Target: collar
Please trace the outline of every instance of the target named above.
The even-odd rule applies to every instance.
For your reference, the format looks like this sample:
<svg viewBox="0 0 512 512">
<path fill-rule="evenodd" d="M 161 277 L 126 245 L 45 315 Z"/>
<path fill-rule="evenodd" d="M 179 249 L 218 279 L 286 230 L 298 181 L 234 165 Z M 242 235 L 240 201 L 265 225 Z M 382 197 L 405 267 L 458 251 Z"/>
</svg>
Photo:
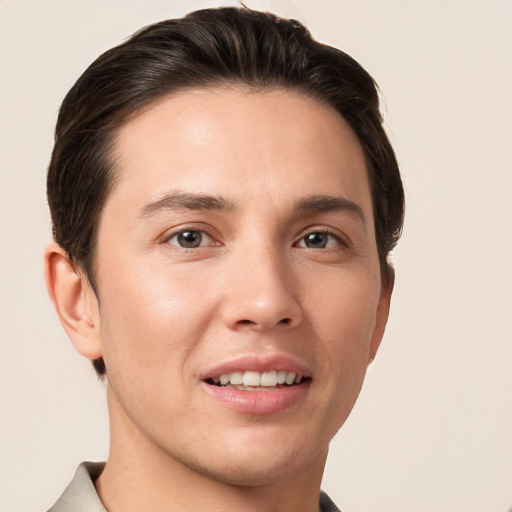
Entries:
<svg viewBox="0 0 512 512">
<path fill-rule="evenodd" d="M 95 489 L 94 482 L 102 472 L 105 466 L 105 462 L 83 462 L 78 467 L 73 479 L 55 505 L 48 510 L 48 512 L 107 512 L 100 499 Z M 322 491 L 319 498 L 319 503 L 321 512 L 341 512 L 328 496 Z"/>
<path fill-rule="evenodd" d="M 48 512 L 107 512 L 100 499 L 94 486 L 94 482 L 101 473 L 105 466 L 105 462 L 82 462 L 79 466 L 73 479 L 62 495 L 55 504 Z"/>
</svg>

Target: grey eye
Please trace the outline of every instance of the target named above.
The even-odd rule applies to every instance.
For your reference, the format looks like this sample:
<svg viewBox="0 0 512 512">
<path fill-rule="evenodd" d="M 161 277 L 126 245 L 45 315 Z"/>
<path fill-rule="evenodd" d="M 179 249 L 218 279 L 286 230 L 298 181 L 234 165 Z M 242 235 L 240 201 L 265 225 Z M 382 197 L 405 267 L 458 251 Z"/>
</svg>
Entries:
<svg viewBox="0 0 512 512">
<path fill-rule="evenodd" d="M 310 247 L 314 249 L 323 249 L 327 245 L 327 241 L 328 237 L 327 233 L 310 233 L 303 238 L 306 244 L 306 247 Z"/>
<path fill-rule="evenodd" d="M 318 249 L 331 248 L 342 245 L 340 238 L 328 232 L 316 231 L 318 232 L 311 232 L 304 236 L 300 241 L 298 245 L 300 247 L 305 247 L 313 249 Z"/>
<path fill-rule="evenodd" d="M 176 245 L 183 248 L 195 248 L 200 247 L 203 243 L 203 239 L 204 237 L 202 232 L 197 230 L 187 230 L 176 234 L 169 239 L 169 243 Z"/>
<path fill-rule="evenodd" d="M 304 237 L 304 242 L 306 247 L 313 248 L 325 248 L 327 245 L 329 239 L 329 235 L 327 233 L 315 232 L 314 233 L 310 233 Z"/>
</svg>

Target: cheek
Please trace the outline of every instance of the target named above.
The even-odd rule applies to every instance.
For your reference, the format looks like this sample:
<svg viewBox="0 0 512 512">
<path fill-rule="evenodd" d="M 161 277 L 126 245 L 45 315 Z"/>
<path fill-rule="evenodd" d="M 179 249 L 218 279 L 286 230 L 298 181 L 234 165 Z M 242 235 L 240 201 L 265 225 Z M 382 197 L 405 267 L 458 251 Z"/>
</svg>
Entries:
<svg viewBox="0 0 512 512">
<path fill-rule="evenodd" d="M 133 262 L 123 263 L 118 261 L 116 267 L 110 270 L 104 266 L 98 280 L 100 292 L 101 334 L 105 362 L 114 372 L 118 368 L 130 368 L 132 372 L 142 376 L 147 367 L 151 368 L 149 377 L 154 378 L 160 371 L 165 372 L 169 364 L 179 365 L 193 352 L 199 342 L 200 334 L 206 324 L 210 321 L 212 308 L 211 301 L 190 274 L 184 275 L 151 264 L 139 265 Z M 143 269 L 136 272 L 122 272 L 122 268 Z"/>
<path fill-rule="evenodd" d="M 375 325 L 375 321 L 380 292 L 380 284 L 370 272 L 349 273 L 339 272 L 340 276 L 332 275 L 324 282 L 324 286 L 319 286 L 318 280 L 315 286 L 310 286 L 307 295 L 311 313 L 310 317 L 314 320 L 317 329 L 325 334 L 319 338 L 336 340 L 340 337 L 349 340 L 354 338 L 363 339 L 370 339 Z"/>
<path fill-rule="evenodd" d="M 187 375 L 192 357 L 200 343 L 201 333 L 199 306 L 190 290 L 186 294 L 183 288 L 186 284 L 178 278 L 155 271 L 122 276 L 111 274 L 97 286 L 106 291 L 100 306 L 102 347 L 111 391 L 122 408 L 142 430 L 149 432 L 157 410 L 162 422 L 171 422 L 173 412 L 182 414 L 182 402 L 173 396 L 171 408 L 163 398 L 174 389 L 180 389 L 187 393 Z"/>
<path fill-rule="evenodd" d="M 363 378 L 368 362 L 372 339 L 376 323 L 376 314 L 380 291 L 380 283 L 373 278 L 370 272 L 346 275 L 339 279 L 332 279 L 326 291 L 321 293 L 310 290 L 310 314 L 308 315 L 317 339 L 324 345 L 324 352 L 327 356 L 325 363 L 326 371 L 332 372 L 336 377 L 337 382 L 345 387 L 354 381 L 356 388 L 360 385 L 359 381 Z"/>
</svg>

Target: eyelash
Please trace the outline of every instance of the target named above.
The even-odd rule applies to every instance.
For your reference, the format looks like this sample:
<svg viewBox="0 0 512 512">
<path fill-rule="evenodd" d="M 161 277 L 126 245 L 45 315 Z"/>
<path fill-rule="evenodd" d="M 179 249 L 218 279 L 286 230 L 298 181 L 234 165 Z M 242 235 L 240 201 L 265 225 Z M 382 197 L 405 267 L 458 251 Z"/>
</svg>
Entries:
<svg viewBox="0 0 512 512">
<path fill-rule="evenodd" d="M 171 234 L 163 239 L 163 242 L 172 245 L 178 249 L 187 251 L 207 247 L 221 246 L 221 243 L 215 241 L 214 237 L 204 230 L 193 227 L 187 228 L 185 227 Z M 311 250 L 324 250 L 335 249 L 339 247 L 347 247 L 348 243 L 338 234 L 326 229 L 316 229 L 312 228 L 298 239 L 298 241 L 293 244 L 296 247 L 302 247 Z M 173 244 L 172 240 L 184 235 L 188 233 L 194 233 L 196 236 L 199 235 L 199 245 L 190 247 L 183 246 L 178 242 Z M 307 237 L 313 235 L 324 235 L 328 237 L 324 247 L 311 247 L 307 245 Z M 205 236 L 209 241 L 208 243 L 204 244 L 202 243 Z M 335 246 L 327 247 L 333 240 L 335 241 Z M 193 244 L 194 240 L 189 243 Z"/>
<path fill-rule="evenodd" d="M 209 246 L 219 246 L 223 244 L 214 241 L 216 240 L 208 233 L 204 230 L 195 228 L 183 228 L 178 231 L 173 233 L 166 237 L 163 241 L 168 244 L 172 245 L 182 250 L 191 250 Z M 187 233 L 193 233 L 200 236 L 199 245 L 195 247 L 184 247 L 183 245 L 179 245 L 179 243 L 172 243 L 172 239 L 177 239 L 180 235 L 183 236 Z M 205 236 L 211 241 L 208 243 L 202 246 L 203 239 Z"/>
<path fill-rule="evenodd" d="M 295 245 L 306 248 L 311 250 L 334 249 L 341 247 L 346 247 L 349 245 L 347 243 L 339 234 L 327 229 L 317 228 L 313 228 L 307 231 L 304 235 L 303 234 Z M 311 235 L 325 235 L 336 241 L 336 247 L 321 247 L 319 248 L 309 247 L 305 245 L 298 245 L 302 242 L 305 242 L 306 238 Z M 329 242 L 327 240 L 327 245 Z"/>
</svg>

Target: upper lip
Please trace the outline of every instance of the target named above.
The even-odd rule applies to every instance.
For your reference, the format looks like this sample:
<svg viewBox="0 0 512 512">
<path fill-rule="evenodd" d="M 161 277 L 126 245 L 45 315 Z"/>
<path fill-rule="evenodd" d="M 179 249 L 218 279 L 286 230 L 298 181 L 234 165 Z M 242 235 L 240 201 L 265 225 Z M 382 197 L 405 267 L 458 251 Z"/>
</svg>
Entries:
<svg viewBox="0 0 512 512">
<path fill-rule="evenodd" d="M 209 369 L 200 375 L 201 380 L 218 379 L 221 375 L 233 373 L 239 371 L 255 371 L 260 373 L 273 370 L 291 372 L 298 374 L 305 378 L 311 378 L 311 371 L 303 364 L 292 357 L 280 354 L 270 354 L 266 355 L 258 354 L 250 354 L 246 355 L 242 355 L 221 363 Z"/>
</svg>

